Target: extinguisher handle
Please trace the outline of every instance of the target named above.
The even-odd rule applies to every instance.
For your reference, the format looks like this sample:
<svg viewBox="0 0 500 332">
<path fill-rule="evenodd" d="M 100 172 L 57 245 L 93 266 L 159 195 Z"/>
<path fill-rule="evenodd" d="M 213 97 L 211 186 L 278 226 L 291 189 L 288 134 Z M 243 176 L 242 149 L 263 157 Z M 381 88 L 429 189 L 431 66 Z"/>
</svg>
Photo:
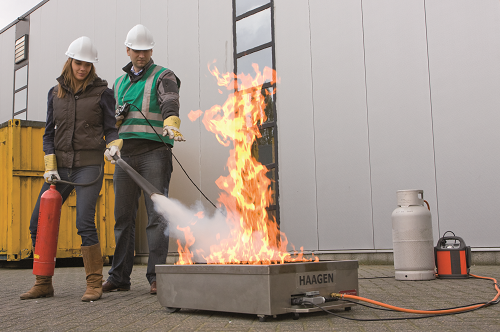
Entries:
<svg viewBox="0 0 500 332">
<path fill-rule="evenodd" d="M 462 249 L 466 248 L 466 247 L 465 243 L 461 237 L 455 236 L 444 236 L 438 240 L 438 242 L 437 246 L 443 246 L 450 240 L 454 240 L 454 241 L 459 243 L 459 248 L 457 249 Z"/>
</svg>

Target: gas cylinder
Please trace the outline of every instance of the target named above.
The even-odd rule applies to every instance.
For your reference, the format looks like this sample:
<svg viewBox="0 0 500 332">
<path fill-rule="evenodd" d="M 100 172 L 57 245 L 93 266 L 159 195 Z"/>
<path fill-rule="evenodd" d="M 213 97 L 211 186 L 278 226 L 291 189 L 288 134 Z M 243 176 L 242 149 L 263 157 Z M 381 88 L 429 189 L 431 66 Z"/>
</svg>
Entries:
<svg viewBox="0 0 500 332">
<path fill-rule="evenodd" d="M 395 279 L 400 280 L 428 280 L 435 279 L 434 260 L 434 252 L 432 226 L 432 219 L 429 206 L 424 207 L 424 203 L 428 203 L 423 199 L 423 190 L 397 190 L 397 203 L 398 207 L 392 212 L 392 231 L 395 275 Z"/>
<path fill-rule="evenodd" d="M 33 274 L 43 276 L 53 276 L 55 267 L 58 236 L 62 201 L 62 197 L 56 189 L 56 186 L 52 184 L 49 189 L 42 194 L 40 201 L 38 224 L 37 232 L 33 265 Z"/>
</svg>

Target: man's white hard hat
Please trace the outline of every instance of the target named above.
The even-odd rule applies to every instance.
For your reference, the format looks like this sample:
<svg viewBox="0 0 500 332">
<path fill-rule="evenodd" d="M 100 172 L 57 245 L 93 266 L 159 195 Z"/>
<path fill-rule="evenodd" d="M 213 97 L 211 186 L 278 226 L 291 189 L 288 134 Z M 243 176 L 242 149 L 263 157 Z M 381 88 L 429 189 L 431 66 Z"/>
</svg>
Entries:
<svg viewBox="0 0 500 332">
<path fill-rule="evenodd" d="M 65 54 L 69 57 L 78 60 L 93 63 L 98 63 L 98 54 L 96 49 L 92 43 L 89 37 L 83 36 L 75 40 L 69 45 L 68 49 Z"/>
<path fill-rule="evenodd" d="M 155 44 L 152 33 L 146 27 L 141 24 L 138 24 L 131 29 L 128 33 L 124 44 L 129 48 L 135 50 L 149 50 L 153 48 Z"/>
</svg>

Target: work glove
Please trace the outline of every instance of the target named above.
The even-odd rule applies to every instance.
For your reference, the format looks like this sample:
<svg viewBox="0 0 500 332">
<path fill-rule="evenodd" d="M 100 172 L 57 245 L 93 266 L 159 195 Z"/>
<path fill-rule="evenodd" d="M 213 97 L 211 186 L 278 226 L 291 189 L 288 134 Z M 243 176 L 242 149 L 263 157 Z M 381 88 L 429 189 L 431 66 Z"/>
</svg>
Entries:
<svg viewBox="0 0 500 332">
<path fill-rule="evenodd" d="M 171 116 L 164 120 L 163 136 L 167 136 L 168 135 L 170 139 L 174 139 L 174 141 L 185 141 L 185 139 L 181 133 L 180 133 L 179 129 L 181 121 L 179 117 L 175 116 Z"/>
<path fill-rule="evenodd" d="M 52 183 L 54 179 L 61 180 L 57 170 L 57 164 L 56 155 L 54 154 L 44 155 L 45 172 L 43 176 L 46 183 Z"/>
<path fill-rule="evenodd" d="M 113 156 L 118 155 L 116 156 L 121 157 L 120 151 L 123 145 L 123 140 L 121 139 L 117 139 L 111 142 L 106 146 L 107 148 L 104 153 L 104 155 L 108 161 L 109 161 L 113 164 L 115 164 L 115 159 L 114 161 Z"/>
</svg>

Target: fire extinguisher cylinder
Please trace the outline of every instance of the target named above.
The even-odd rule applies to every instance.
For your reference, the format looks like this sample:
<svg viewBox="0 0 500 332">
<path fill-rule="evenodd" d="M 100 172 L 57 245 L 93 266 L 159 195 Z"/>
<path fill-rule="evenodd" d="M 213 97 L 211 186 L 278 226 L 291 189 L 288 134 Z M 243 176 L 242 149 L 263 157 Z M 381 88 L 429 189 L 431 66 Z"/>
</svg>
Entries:
<svg viewBox="0 0 500 332">
<path fill-rule="evenodd" d="M 62 197 L 56 189 L 55 185 L 51 184 L 50 188 L 42 194 L 40 201 L 39 215 L 33 265 L 33 274 L 43 276 L 53 276 L 55 267 L 57 247 L 62 201 Z"/>
</svg>

